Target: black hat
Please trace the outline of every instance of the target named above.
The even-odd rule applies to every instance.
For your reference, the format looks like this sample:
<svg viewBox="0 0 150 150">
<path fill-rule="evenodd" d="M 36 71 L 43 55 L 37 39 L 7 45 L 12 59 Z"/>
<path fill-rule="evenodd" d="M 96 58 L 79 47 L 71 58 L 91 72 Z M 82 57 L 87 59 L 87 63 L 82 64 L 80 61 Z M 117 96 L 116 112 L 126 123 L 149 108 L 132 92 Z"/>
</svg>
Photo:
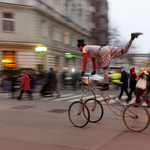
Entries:
<svg viewBox="0 0 150 150">
<path fill-rule="evenodd" d="M 84 43 L 84 39 L 79 39 L 81 40 L 77 40 L 78 42 L 77 46 L 80 47 L 80 44 L 82 46 L 86 45 Z"/>
</svg>

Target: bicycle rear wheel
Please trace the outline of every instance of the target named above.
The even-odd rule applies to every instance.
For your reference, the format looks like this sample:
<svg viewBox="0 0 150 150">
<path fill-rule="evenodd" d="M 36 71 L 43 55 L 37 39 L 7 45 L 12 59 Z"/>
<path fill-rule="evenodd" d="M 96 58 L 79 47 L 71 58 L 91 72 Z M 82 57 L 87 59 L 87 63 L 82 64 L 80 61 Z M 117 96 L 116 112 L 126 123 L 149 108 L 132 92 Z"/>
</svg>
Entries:
<svg viewBox="0 0 150 150">
<path fill-rule="evenodd" d="M 127 127 L 128 128 L 133 131 L 139 132 L 144 130 L 148 127 L 150 120 L 149 111 L 148 113 L 147 109 L 142 106 L 142 105 L 134 103 L 135 104 L 131 104 L 127 106 L 128 107 L 124 109 L 123 116 L 123 120 L 125 124 Z"/>
<path fill-rule="evenodd" d="M 92 99 L 89 99 L 85 101 L 85 105 L 88 107 L 90 114 L 90 122 L 95 123 L 101 120 L 103 116 L 103 107 L 100 102 L 91 98 Z"/>
<path fill-rule="evenodd" d="M 68 115 L 69 119 L 74 126 L 82 128 L 83 127 L 87 125 L 89 121 L 90 117 L 90 114 L 88 109 L 86 105 L 79 101 L 74 101 L 76 102 L 73 102 L 70 106 L 68 110 Z"/>
</svg>

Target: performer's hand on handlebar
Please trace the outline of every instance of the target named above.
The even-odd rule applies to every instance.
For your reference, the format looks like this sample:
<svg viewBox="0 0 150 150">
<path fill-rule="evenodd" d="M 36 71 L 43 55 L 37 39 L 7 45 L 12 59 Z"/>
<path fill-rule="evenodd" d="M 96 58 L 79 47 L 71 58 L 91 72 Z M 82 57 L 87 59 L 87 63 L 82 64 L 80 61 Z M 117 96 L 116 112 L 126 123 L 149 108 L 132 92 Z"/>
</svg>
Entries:
<svg viewBox="0 0 150 150">
<path fill-rule="evenodd" d="M 97 74 L 96 73 L 96 71 L 94 71 L 90 74 L 93 75 Z"/>
<path fill-rule="evenodd" d="M 81 76 L 84 76 L 85 72 L 82 71 L 81 74 Z"/>
</svg>

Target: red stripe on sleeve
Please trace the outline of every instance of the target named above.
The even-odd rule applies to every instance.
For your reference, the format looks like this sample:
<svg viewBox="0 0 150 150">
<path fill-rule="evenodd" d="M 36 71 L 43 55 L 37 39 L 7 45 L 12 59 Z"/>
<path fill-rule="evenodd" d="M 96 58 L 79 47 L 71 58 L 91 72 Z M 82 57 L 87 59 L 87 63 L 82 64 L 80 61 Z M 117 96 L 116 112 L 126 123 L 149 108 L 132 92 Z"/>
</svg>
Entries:
<svg viewBox="0 0 150 150">
<path fill-rule="evenodd" d="M 85 53 L 82 54 L 83 56 L 82 69 L 83 72 L 87 71 L 86 70 L 87 58 L 87 54 Z"/>
<path fill-rule="evenodd" d="M 96 71 L 96 58 L 92 58 L 93 70 L 94 71 Z"/>
</svg>

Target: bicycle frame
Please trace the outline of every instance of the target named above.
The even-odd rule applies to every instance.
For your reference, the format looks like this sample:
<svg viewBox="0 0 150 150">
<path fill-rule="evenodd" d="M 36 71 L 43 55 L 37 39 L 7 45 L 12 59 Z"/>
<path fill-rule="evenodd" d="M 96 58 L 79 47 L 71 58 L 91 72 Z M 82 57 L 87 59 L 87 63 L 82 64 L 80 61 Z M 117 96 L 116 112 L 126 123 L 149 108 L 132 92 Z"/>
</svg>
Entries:
<svg viewBox="0 0 150 150">
<path fill-rule="evenodd" d="M 137 118 L 137 115 L 130 109 L 119 100 L 115 98 L 117 97 L 110 97 L 103 92 L 105 91 L 101 91 L 98 86 L 91 84 L 90 83 L 89 77 L 88 75 L 88 79 L 80 82 L 81 84 L 82 90 L 82 94 L 80 100 L 80 102 L 84 103 L 83 102 L 83 97 L 85 93 L 89 92 L 89 91 L 93 93 L 94 101 L 95 101 L 92 109 L 93 112 L 96 107 L 96 95 L 94 91 L 94 90 L 100 94 L 103 98 L 104 99 L 99 102 L 103 102 L 104 101 L 107 105 L 110 110 L 115 114 L 118 116 L 122 117 L 127 117 L 135 119 Z M 114 106 L 111 106 L 110 104 L 110 100 L 113 100 L 121 106 L 122 106 L 122 109 L 121 110 L 118 108 Z M 129 115 L 130 116 L 124 116 L 123 113 L 123 112 L 125 108 L 132 114 L 133 114 L 133 116 Z M 87 90 L 84 91 L 83 83 L 89 84 L 88 85 L 88 86 Z M 111 90 L 112 90 L 119 86 L 119 84 L 117 84 L 117 85 L 110 89 Z M 116 112 L 113 108 L 113 107 L 118 110 L 120 111 L 120 113 Z M 82 109 L 79 109 L 79 111 L 82 111 Z"/>
</svg>

